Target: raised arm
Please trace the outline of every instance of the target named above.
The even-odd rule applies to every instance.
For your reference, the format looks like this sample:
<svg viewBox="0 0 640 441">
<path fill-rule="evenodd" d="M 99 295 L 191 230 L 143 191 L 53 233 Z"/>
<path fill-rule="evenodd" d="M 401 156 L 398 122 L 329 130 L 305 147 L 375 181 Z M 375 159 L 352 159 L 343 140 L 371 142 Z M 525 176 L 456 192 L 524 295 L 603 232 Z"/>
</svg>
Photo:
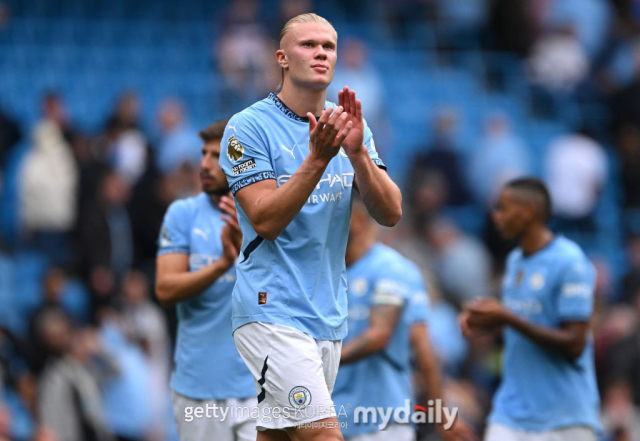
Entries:
<svg viewBox="0 0 640 441">
<path fill-rule="evenodd" d="M 225 225 L 222 235 L 224 254 L 220 259 L 196 271 L 189 271 L 189 255 L 180 253 L 163 254 L 157 257 L 156 286 L 156 294 L 159 301 L 163 306 L 167 307 L 196 296 L 205 290 L 232 267 L 240 250 L 231 242 L 229 227 Z"/>
<path fill-rule="evenodd" d="M 168 237 L 160 237 L 160 252 L 157 258 L 156 279 L 156 294 L 159 301 L 163 306 L 167 307 L 196 296 L 206 289 L 229 270 L 235 262 L 240 250 L 242 238 L 232 200 L 229 196 L 222 196 L 220 204 L 220 208 L 225 214 L 223 218 L 227 224 L 222 230 L 221 235 L 223 254 L 218 260 L 196 271 L 189 271 L 189 255 L 188 240 L 179 219 L 188 220 L 188 213 L 182 211 L 179 205 L 170 208 L 164 223 L 162 235 Z"/>
<path fill-rule="evenodd" d="M 355 172 L 355 186 L 358 190 L 371 216 L 380 224 L 386 226 L 395 226 L 402 216 L 402 196 L 398 187 L 391 179 L 385 171 L 381 169 L 372 161 L 367 148 L 363 143 L 365 126 L 362 111 L 362 104 L 356 97 L 355 93 L 345 86 L 343 90 L 339 92 L 339 105 L 343 106 L 349 117 L 349 121 L 353 123 L 353 127 L 349 135 L 342 144 L 351 162 Z"/>
<path fill-rule="evenodd" d="M 333 107 L 324 110 L 319 120 L 309 113 L 309 126 L 311 146 L 311 151 L 297 171 L 293 174 L 289 180 L 279 187 L 274 179 L 263 180 L 240 189 L 235 193 L 235 197 L 247 216 L 257 234 L 267 240 L 273 241 L 279 236 L 300 211 L 322 177 L 326 168 L 333 157 L 337 155 L 344 140 L 351 130 L 352 123 L 347 121 L 347 116 L 342 107 L 338 107 L 333 113 Z"/>
</svg>

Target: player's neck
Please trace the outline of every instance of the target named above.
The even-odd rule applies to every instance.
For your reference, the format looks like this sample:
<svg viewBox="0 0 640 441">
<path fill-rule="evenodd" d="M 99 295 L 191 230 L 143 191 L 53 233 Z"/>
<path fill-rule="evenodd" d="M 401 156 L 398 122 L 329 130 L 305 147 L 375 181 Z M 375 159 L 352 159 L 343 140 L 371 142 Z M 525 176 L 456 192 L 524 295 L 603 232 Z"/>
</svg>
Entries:
<svg viewBox="0 0 640 441">
<path fill-rule="evenodd" d="M 375 244 L 377 239 L 376 239 L 375 235 L 368 235 L 362 232 L 360 237 L 354 239 L 348 246 L 345 255 L 345 263 L 347 267 L 352 265 L 369 252 Z"/>
<path fill-rule="evenodd" d="M 543 225 L 537 225 L 528 229 L 520 239 L 519 244 L 525 256 L 528 256 L 534 254 L 543 249 L 550 244 L 554 237 L 553 232 Z"/>
<path fill-rule="evenodd" d="M 303 117 L 307 117 L 307 112 L 311 112 L 314 116 L 320 116 L 324 108 L 327 93 L 326 89 L 317 90 L 307 88 L 297 87 L 290 82 L 286 82 L 282 89 L 278 94 L 278 96 L 286 106 L 299 116 Z"/>
</svg>

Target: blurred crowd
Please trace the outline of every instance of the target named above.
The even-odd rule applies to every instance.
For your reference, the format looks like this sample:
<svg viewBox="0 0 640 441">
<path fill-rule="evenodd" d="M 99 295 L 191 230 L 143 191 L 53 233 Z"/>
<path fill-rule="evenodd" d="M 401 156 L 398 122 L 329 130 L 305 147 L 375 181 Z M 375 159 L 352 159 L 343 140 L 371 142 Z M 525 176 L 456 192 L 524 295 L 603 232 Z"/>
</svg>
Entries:
<svg viewBox="0 0 640 441">
<path fill-rule="evenodd" d="M 407 157 L 411 172 L 403 181 L 404 219 L 395 229 L 384 229 L 382 239 L 418 263 L 428 281 L 431 300 L 431 335 L 445 374 L 448 400 L 480 431 L 500 376 L 500 340 L 465 341 L 456 323 L 461 304 L 478 296 L 499 296 L 505 256 L 514 245 L 501 239 L 490 221 L 490 211 L 502 183 L 533 172 L 544 176 L 553 196 L 555 230 L 579 241 L 590 252 L 598 272 L 593 334 L 606 440 L 640 440 L 640 75 L 640 0 L 408 0 L 373 3 L 342 2 L 342 17 L 381 15 L 399 30 L 404 23 L 431 22 L 460 37 L 479 39 L 487 49 L 515 52 L 527 70 L 535 99 L 532 111 L 557 118 L 557 102 L 591 100 L 607 109 L 599 126 L 583 124 L 552 140 L 543 152 L 535 151 L 504 110 L 486 114 L 483 133 L 470 145 L 459 145 L 459 109 L 443 106 L 434 117 L 423 147 L 415 157 Z M 0 237 L 0 439 L 49 441 L 112 440 L 162 440 L 175 438 L 168 393 L 175 319 L 173 311 L 160 309 L 153 294 L 156 242 L 165 211 L 173 200 L 199 193 L 198 168 L 201 144 L 183 101 L 169 97 L 156 109 L 147 109 L 134 89 L 123 93 L 97 133 L 82 132 L 68 115 L 64 96 L 52 89 L 40 100 L 41 119 L 31 128 L 0 107 L 0 177 L 18 146 L 28 145 L 28 153 L 21 158 L 15 185 L 2 180 L 0 195 L 17 200 L 20 223 L 16 233 Z M 230 114 L 240 110 L 232 104 L 260 100 L 280 80 L 273 57 L 275 36 L 287 18 L 314 8 L 311 1 L 281 1 L 278 23 L 261 22 L 256 0 L 230 1 L 222 34 L 215 40 L 217 68 L 224 78 Z M 341 42 L 338 71 L 332 88 L 347 84 L 358 92 L 382 158 L 402 149 L 402 133 L 395 133 L 386 115 L 386 106 L 403 104 L 390 102 L 382 77 L 367 60 L 367 40 L 348 38 Z M 613 228 L 621 235 L 624 259 L 612 262 L 588 246 L 603 235 L 604 202 L 621 214 Z M 144 113 L 154 113 L 156 131 L 141 123 Z M 6 7 L 0 7 L 0 30 L 10 14 Z M 438 436 L 426 429 L 424 439 Z M 603 203 L 608 187 L 615 190 Z"/>
</svg>

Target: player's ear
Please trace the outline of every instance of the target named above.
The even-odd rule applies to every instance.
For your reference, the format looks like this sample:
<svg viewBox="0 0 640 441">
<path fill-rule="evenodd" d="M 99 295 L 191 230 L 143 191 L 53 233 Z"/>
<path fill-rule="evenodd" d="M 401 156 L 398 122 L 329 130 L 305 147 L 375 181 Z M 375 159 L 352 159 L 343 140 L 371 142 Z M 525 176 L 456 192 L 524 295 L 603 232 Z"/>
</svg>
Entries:
<svg viewBox="0 0 640 441">
<path fill-rule="evenodd" d="M 279 65 L 284 69 L 288 68 L 288 63 L 286 55 L 283 49 L 278 49 L 276 52 L 276 59 Z"/>
</svg>

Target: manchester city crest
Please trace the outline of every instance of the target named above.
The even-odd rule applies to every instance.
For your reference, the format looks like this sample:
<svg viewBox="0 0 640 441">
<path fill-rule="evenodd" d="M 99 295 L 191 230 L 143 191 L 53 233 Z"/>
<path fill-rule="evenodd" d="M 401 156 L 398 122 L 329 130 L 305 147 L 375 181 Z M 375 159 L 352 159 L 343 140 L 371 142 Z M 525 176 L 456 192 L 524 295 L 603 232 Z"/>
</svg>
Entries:
<svg viewBox="0 0 640 441">
<path fill-rule="evenodd" d="M 292 389 L 289 395 L 289 400 L 292 407 L 296 409 L 303 409 L 309 405 L 311 401 L 311 393 L 306 387 L 302 386 L 297 386 Z"/>
</svg>

